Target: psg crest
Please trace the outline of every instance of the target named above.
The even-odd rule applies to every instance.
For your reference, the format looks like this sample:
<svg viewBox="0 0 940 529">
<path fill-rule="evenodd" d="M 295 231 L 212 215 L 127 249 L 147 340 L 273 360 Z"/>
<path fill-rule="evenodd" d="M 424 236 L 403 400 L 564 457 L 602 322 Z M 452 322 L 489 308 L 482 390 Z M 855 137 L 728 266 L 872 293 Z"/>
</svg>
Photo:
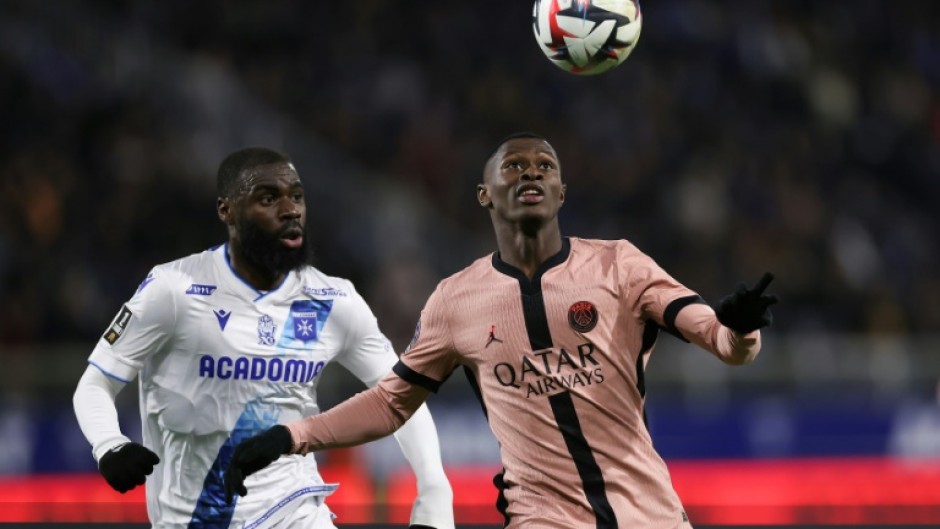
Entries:
<svg viewBox="0 0 940 529">
<path fill-rule="evenodd" d="M 598 313 L 593 303 L 586 301 L 579 301 L 570 306 L 568 312 L 568 320 L 571 327 L 579 333 L 585 333 L 590 331 L 596 326 L 598 319 Z"/>
</svg>

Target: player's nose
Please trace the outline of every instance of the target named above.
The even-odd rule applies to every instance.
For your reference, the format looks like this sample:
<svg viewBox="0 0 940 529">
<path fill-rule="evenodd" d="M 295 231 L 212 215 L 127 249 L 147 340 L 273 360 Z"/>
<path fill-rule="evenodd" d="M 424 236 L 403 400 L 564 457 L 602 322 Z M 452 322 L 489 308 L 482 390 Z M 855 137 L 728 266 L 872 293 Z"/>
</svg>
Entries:
<svg viewBox="0 0 940 529">
<path fill-rule="evenodd" d="M 534 165 L 530 165 L 523 173 L 520 178 L 524 181 L 540 181 L 544 179 L 542 172 L 538 167 Z"/>
<path fill-rule="evenodd" d="M 280 202 L 279 216 L 284 219 L 298 219 L 301 215 L 301 206 L 293 201 L 288 199 Z"/>
</svg>

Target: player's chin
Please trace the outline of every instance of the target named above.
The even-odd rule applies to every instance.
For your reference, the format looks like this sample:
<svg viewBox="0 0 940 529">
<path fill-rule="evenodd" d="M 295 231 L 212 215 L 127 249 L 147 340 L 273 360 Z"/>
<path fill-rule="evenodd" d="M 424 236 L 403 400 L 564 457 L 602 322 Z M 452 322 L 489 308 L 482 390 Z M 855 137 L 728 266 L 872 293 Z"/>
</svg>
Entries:
<svg viewBox="0 0 940 529">
<path fill-rule="evenodd" d="M 532 222 L 533 221 L 547 221 L 557 216 L 559 208 L 557 203 L 554 204 L 543 201 L 543 202 L 531 204 L 519 204 L 512 209 L 511 216 L 520 221 Z"/>
<path fill-rule="evenodd" d="M 310 255 L 307 246 L 296 248 L 285 248 L 280 251 L 281 255 L 280 262 L 282 270 L 286 272 L 296 270 L 310 263 Z"/>
<path fill-rule="evenodd" d="M 275 274 L 287 273 L 301 269 L 302 267 L 311 263 L 312 259 L 312 252 L 308 246 L 305 244 L 297 248 L 290 248 L 279 245 L 273 248 L 270 248 L 266 254 L 260 257 L 262 267 Z"/>
</svg>

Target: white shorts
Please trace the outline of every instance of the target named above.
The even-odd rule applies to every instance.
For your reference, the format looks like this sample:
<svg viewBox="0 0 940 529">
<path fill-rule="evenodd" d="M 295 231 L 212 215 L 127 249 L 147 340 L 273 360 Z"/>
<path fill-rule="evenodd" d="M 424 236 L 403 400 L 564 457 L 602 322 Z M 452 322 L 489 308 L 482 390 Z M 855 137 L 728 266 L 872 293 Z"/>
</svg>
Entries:
<svg viewBox="0 0 940 529">
<path fill-rule="evenodd" d="M 336 485 L 327 484 L 322 486 L 329 489 L 326 494 L 306 495 L 290 500 L 267 511 L 261 518 L 247 522 L 241 527 L 245 529 L 337 529 L 332 521 L 335 517 L 326 504 L 326 497 L 336 489 Z"/>
<path fill-rule="evenodd" d="M 273 529 L 336 529 L 333 520 L 335 516 L 330 510 L 321 497 L 311 497 L 306 500 L 299 507 L 278 523 L 271 528 Z"/>
</svg>

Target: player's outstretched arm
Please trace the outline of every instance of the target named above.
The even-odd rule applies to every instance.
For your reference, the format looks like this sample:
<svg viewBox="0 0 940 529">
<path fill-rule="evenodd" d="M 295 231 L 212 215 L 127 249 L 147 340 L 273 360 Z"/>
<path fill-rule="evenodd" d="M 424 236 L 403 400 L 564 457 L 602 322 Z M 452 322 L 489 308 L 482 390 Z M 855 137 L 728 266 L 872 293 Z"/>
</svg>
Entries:
<svg viewBox="0 0 940 529">
<path fill-rule="evenodd" d="M 355 446 L 389 435 L 402 426 L 427 398 L 429 391 L 404 381 L 390 373 L 379 385 L 356 395 L 324 413 L 292 422 L 285 427 L 290 433 L 291 446 L 285 447 L 283 430 L 276 426 L 239 444 L 236 448 L 226 470 L 224 480 L 227 498 L 230 503 L 236 493 L 243 496 L 248 492 L 244 484 L 244 478 L 268 465 L 284 453 L 301 454 L 328 449 Z M 263 440 L 256 439 L 263 436 Z"/>
<path fill-rule="evenodd" d="M 761 336 L 760 329 L 772 323 L 772 316 L 769 307 L 778 301 L 776 296 L 764 294 L 765 290 L 773 278 L 772 274 L 766 273 L 752 289 L 741 283 L 733 293 L 721 299 L 716 310 L 704 303 L 689 303 L 680 309 L 674 320 L 676 328 L 684 338 L 711 352 L 728 365 L 741 365 L 749 363 L 755 359 L 761 348 Z"/>
<path fill-rule="evenodd" d="M 73 397 L 73 404 L 78 422 L 83 432 L 93 447 L 93 454 L 98 462 L 99 472 L 114 490 L 123 493 L 145 483 L 146 477 L 152 473 L 155 465 L 160 461 L 156 454 L 144 446 L 132 441 L 121 433 L 114 401 L 115 397 L 126 383 L 107 376 L 99 368 L 89 365 L 79 382 Z"/>
</svg>

